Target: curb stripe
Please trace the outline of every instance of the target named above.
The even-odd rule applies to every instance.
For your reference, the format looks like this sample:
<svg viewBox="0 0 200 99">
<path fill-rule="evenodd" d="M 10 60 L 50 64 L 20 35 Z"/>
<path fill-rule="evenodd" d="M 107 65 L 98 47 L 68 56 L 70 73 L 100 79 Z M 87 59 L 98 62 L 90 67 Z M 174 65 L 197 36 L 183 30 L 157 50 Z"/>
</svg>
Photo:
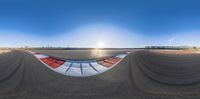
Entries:
<svg viewBox="0 0 200 99">
<path fill-rule="evenodd" d="M 94 67 L 93 67 L 91 63 L 89 63 L 90 67 L 94 69 L 95 71 L 100 72 Z"/>
<path fill-rule="evenodd" d="M 80 63 L 81 74 L 83 75 L 83 72 L 82 63 Z"/>
<path fill-rule="evenodd" d="M 68 72 L 71 67 L 72 67 L 73 63 L 72 62 L 66 71 L 65 74 Z"/>
<path fill-rule="evenodd" d="M 29 52 L 34 56 L 46 66 L 50 69 L 58 73 L 68 76 L 80 77 L 84 77 L 96 75 L 104 72 L 115 66 L 117 64 L 125 57 L 129 54 L 129 52 L 125 54 L 120 54 L 109 57 L 102 58 L 94 60 L 64 60 L 52 57 L 45 54 L 43 54 L 35 52 L 27 51 Z"/>
</svg>

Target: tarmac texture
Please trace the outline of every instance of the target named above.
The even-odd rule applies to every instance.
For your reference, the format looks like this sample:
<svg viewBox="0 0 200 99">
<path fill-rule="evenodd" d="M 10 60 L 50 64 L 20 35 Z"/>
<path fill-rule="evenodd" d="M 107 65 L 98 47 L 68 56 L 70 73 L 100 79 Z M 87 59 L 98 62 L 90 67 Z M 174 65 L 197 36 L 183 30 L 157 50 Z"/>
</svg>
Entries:
<svg viewBox="0 0 200 99">
<path fill-rule="evenodd" d="M 31 51 L 45 54 L 46 55 L 56 57 L 56 58 L 67 59 L 81 60 L 83 59 L 85 60 L 96 59 L 104 57 L 108 56 L 107 57 L 120 54 L 121 53 L 125 51 L 126 50 L 106 50 L 94 49 L 92 50 L 31 50 Z"/>
<path fill-rule="evenodd" d="M 128 55 L 120 62 L 115 66 L 109 70 L 100 74 L 93 76 L 80 78 L 76 77 L 65 76 L 51 70 L 43 64 L 31 54 L 25 51 L 13 51 L 6 53 L 0 54 L 0 98 L 3 99 L 89 99 L 145 99 L 200 99 L 200 80 L 198 77 L 200 73 L 200 70 L 198 66 L 200 66 L 200 55 L 172 55 L 157 53 L 149 51 L 141 51 L 133 52 Z"/>
</svg>

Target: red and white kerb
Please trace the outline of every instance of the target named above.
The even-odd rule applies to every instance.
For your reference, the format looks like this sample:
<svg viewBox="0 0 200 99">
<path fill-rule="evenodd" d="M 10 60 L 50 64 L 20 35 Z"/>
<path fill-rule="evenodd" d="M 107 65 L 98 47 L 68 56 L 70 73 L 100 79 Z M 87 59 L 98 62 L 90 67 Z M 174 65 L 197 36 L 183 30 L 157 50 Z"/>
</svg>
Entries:
<svg viewBox="0 0 200 99">
<path fill-rule="evenodd" d="M 106 71 L 111 68 L 117 64 L 125 57 L 131 52 L 128 51 L 124 52 L 126 53 L 119 54 L 119 55 L 106 58 L 103 58 L 95 60 L 83 60 L 79 61 L 75 60 L 64 60 L 48 56 L 44 54 L 28 51 L 32 54 L 44 64 L 49 68 L 55 71 L 56 72 L 60 73 L 64 75 L 70 76 L 83 77 L 96 75 Z"/>
</svg>

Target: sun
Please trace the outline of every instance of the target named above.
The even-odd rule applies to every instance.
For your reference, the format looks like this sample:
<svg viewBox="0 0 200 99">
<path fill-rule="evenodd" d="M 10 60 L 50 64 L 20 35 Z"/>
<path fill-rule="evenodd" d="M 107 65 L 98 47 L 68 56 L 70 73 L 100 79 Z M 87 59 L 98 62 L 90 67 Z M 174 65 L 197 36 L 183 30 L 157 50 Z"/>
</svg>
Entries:
<svg viewBox="0 0 200 99">
<path fill-rule="evenodd" d="M 97 43 L 97 48 L 103 48 L 104 46 L 104 42 L 100 41 L 98 42 Z"/>
</svg>

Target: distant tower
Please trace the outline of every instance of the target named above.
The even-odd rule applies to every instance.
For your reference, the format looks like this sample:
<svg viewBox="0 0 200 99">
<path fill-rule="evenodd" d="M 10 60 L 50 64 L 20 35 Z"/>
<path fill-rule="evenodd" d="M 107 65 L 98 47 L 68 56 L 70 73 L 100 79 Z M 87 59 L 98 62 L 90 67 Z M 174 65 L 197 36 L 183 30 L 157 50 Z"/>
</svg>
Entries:
<svg viewBox="0 0 200 99">
<path fill-rule="evenodd" d="M 174 38 L 170 38 L 168 41 L 168 42 L 171 46 L 173 49 L 175 46 L 175 42 L 176 38 L 172 37 Z"/>
<path fill-rule="evenodd" d="M 176 38 L 172 39 L 172 46 L 174 49 L 175 45 L 175 39 Z"/>
</svg>

